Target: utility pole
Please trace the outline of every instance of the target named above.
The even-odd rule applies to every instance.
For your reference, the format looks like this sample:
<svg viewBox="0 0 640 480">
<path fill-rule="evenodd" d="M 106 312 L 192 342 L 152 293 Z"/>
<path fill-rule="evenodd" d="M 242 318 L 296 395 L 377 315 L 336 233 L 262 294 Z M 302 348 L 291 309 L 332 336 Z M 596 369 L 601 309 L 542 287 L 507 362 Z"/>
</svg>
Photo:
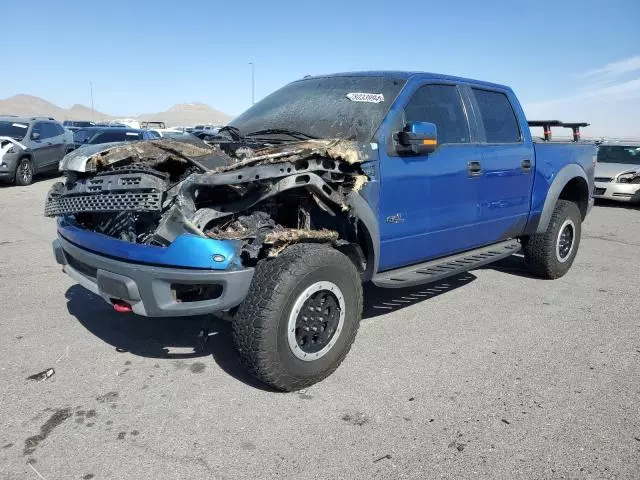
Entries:
<svg viewBox="0 0 640 480">
<path fill-rule="evenodd" d="M 249 62 L 250 66 L 251 64 L 252 84 L 252 105 L 255 104 L 255 66 L 253 62 Z"/>
<path fill-rule="evenodd" d="M 93 122 L 94 118 L 94 107 L 93 88 L 93 83 L 94 82 L 90 81 L 90 86 L 91 104 L 91 119 Z"/>
</svg>

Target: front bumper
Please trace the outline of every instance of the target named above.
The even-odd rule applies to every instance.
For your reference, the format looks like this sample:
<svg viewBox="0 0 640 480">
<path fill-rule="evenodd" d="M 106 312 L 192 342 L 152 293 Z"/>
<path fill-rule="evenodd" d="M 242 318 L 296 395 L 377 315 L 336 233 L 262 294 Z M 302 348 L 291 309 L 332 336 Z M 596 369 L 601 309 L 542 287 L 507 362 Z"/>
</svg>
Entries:
<svg viewBox="0 0 640 480">
<path fill-rule="evenodd" d="M 4 156 L 0 157 L 0 179 L 13 179 L 15 176 L 15 171 L 17 163 L 18 158 L 16 154 L 4 154 Z"/>
<path fill-rule="evenodd" d="M 597 199 L 603 199 L 626 202 L 640 202 L 640 184 L 632 184 L 608 182 L 596 182 L 593 194 L 593 197 Z"/>
<path fill-rule="evenodd" d="M 53 242 L 54 254 L 57 262 L 63 266 L 63 271 L 84 287 L 103 298 L 110 304 L 117 300 L 121 300 L 131 305 L 133 312 L 140 315 L 152 317 L 187 316 L 206 314 L 227 310 L 240 304 L 247 294 L 254 271 L 250 268 L 235 270 L 215 270 L 163 267 L 121 261 L 91 252 L 60 237 Z M 177 285 L 194 285 L 219 286 L 220 296 L 206 300 L 186 301 L 177 301 L 174 289 Z"/>
</svg>

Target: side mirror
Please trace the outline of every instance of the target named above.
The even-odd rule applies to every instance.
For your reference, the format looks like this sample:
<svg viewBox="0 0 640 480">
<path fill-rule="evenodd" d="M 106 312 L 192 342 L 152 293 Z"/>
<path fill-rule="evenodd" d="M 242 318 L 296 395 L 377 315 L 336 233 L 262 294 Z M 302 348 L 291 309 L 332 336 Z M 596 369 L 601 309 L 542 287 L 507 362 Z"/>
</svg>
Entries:
<svg viewBox="0 0 640 480">
<path fill-rule="evenodd" d="M 36 141 L 40 139 L 40 133 L 38 132 L 32 132 L 31 137 L 32 140 L 36 140 Z"/>
<path fill-rule="evenodd" d="M 401 154 L 425 155 L 431 153 L 436 150 L 438 145 L 437 140 L 437 125 L 427 122 L 409 122 L 402 131 L 396 134 L 396 142 L 397 140 L 396 150 Z"/>
</svg>

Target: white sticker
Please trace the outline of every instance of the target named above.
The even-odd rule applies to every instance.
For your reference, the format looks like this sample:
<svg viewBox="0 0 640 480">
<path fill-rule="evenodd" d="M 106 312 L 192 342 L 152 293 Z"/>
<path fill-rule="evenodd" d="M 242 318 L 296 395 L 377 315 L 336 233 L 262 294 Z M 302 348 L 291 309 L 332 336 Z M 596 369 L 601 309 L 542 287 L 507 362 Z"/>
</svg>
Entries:
<svg viewBox="0 0 640 480">
<path fill-rule="evenodd" d="M 12 126 L 15 127 L 24 128 L 24 129 L 28 128 L 28 125 L 17 123 L 13 123 Z"/>
<path fill-rule="evenodd" d="M 381 93 L 349 93 L 345 96 L 350 100 L 356 102 L 380 103 L 384 101 L 384 95 Z"/>
</svg>

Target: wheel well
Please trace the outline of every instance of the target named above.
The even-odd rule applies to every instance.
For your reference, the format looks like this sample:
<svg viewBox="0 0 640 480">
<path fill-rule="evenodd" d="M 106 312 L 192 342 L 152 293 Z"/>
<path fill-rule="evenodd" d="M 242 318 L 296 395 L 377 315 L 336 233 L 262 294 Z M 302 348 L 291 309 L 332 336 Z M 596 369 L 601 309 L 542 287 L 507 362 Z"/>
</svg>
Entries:
<svg viewBox="0 0 640 480">
<path fill-rule="evenodd" d="M 589 191 L 587 182 L 582 177 L 574 177 L 565 185 L 558 198 L 560 199 L 574 202 L 578 207 L 581 213 L 583 221 L 587 214 L 589 198 Z"/>
</svg>

